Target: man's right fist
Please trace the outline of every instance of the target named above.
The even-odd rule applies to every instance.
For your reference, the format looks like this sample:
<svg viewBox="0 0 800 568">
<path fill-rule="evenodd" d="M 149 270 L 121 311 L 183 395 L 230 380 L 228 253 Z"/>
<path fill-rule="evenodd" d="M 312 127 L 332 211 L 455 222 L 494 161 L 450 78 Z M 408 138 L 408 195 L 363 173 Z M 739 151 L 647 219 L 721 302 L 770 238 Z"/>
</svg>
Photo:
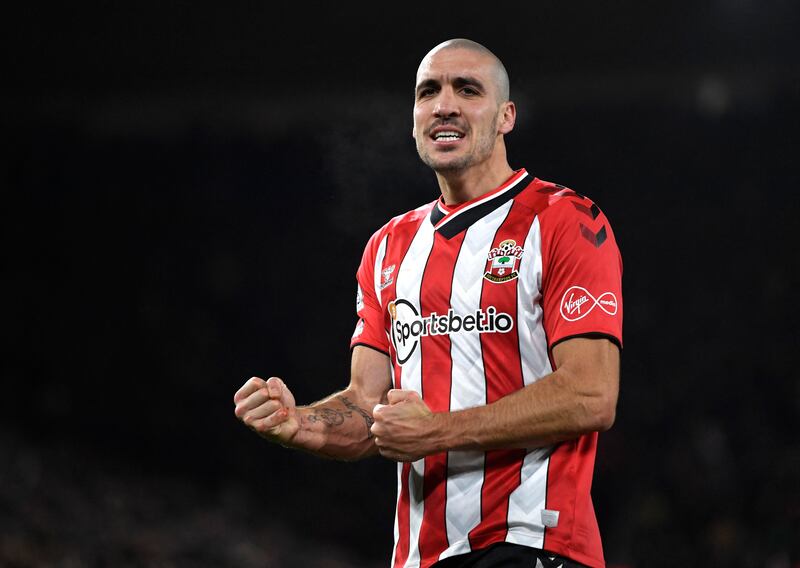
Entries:
<svg viewBox="0 0 800 568">
<path fill-rule="evenodd" d="M 234 394 L 235 416 L 250 428 L 266 439 L 285 445 L 290 444 L 299 429 L 299 422 L 297 418 L 295 400 L 291 392 L 280 378 L 272 377 L 266 381 L 257 377 L 252 377 Z"/>
</svg>

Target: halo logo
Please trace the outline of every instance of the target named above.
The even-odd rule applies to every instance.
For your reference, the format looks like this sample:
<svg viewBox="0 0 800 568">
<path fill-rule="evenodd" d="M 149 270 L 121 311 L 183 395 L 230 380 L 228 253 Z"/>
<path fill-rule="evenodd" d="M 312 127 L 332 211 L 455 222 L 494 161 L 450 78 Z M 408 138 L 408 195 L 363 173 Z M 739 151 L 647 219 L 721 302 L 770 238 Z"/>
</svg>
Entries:
<svg viewBox="0 0 800 568">
<path fill-rule="evenodd" d="M 480 309 L 471 314 L 463 316 L 456 314 L 450 308 L 446 314 L 439 314 L 433 311 L 428 317 L 422 317 L 412 303 L 404 299 L 397 299 L 388 305 L 388 310 L 391 317 L 391 339 L 397 355 L 397 361 L 402 365 L 411 357 L 420 341 L 420 337 L 439 335 L 448 335 L 465 332 L 490 333 L 508 333 L 513 327 L 513 319 L 509 314 L 501 312 L 499 314 L 493 306 L 488 307 L 486 311 Z"/>
</svg>

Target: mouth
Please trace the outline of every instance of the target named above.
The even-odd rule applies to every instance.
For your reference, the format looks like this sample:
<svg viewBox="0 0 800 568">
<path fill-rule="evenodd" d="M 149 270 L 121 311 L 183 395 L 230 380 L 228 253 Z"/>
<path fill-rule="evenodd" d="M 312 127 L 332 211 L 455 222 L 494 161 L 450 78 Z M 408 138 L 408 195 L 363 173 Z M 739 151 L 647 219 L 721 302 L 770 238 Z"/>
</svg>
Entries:
<svg viewBox="0 0 800 568">
<path fill-rule="evenodd" d="M 465 137 L 465 133 L 450 126 L 446 127 L 440 127 L 432 129 L 430 136 L 431 139 L 438 144 L 452 144 L 457 142 Z"/>
</svg>

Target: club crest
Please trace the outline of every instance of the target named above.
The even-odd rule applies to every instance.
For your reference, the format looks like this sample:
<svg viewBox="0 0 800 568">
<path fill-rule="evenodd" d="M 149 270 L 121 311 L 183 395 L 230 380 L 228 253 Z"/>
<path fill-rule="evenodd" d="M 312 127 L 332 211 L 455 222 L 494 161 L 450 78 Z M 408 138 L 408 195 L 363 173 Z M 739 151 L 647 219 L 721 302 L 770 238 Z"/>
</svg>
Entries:
<svg viewBox="0 0 800 568">
<path fill-rule="evenodd" d="M 489 281 L 495 283 L 501 283 L 516 279 L 519 275 L 518 270 L 520 261 L 524 250 L 513 239 L 508 239 L 499 243 L 498 247 L 491 249 L 488 255 L 484 278 Z"/>
</svg>

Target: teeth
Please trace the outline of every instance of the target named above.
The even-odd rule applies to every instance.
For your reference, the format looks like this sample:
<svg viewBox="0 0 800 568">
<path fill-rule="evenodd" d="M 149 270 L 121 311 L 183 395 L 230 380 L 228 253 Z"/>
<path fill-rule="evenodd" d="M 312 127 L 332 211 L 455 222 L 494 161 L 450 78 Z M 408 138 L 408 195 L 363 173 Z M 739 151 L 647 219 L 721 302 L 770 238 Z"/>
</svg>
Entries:
<svg viewBox="0 0 800 568">
<path fill-rule="evenodd" d="M 436 133 L 435 138 L 437 140 L 441 140 L 450 141 L 459 139 L 463 136 L 455 132 L 447 131 Z"/>
</svg>

